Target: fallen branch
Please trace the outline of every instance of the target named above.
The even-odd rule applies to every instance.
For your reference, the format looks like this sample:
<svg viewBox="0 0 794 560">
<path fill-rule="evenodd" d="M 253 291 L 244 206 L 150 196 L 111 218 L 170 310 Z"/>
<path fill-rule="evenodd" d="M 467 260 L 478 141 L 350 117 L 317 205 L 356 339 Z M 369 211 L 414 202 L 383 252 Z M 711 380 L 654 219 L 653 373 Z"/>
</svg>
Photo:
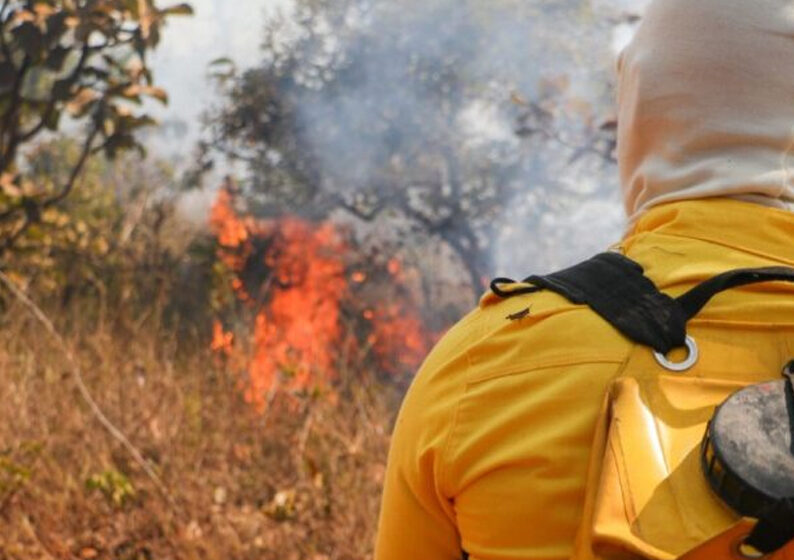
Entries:
<svg viewBox="0 0 794 560">
<path fill-rule="evenodd" d="M 68 345 L 47 316 L 4 272 L 0 271 L 0 281 L 11 292 L 13 296 L 23 304 L 37 321 L 41 323 L 54 340 L 66 359 L 76 386 L 79 392 L 92 414 L 112 437 L 124 447 L 167 501 L 175 513 L 179 512 L 176 503 L 159 476 L 143 456 L 136 446 L 128 439 L 122 431 L 113 424 L 103 412 L 92 396 L 85 382 L 81 369 Z"/>
</svg>

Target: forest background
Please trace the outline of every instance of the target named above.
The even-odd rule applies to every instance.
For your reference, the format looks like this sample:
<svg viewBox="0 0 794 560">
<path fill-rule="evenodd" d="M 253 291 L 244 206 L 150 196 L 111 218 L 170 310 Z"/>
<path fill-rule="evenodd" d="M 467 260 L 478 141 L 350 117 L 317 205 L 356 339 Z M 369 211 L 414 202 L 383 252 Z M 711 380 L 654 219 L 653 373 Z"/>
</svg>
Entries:
<svg viewBox="0 0 794 560">
<path fill-rule="evenodd" d="M 150 0 L 0 0 L 0 400 L 0 559 L 370 559 L 389 438 L 401 397 L 432 343 L 475 304 L 491 277 L 548 271 L 599 251 L 617 239 L 623 225 L 615 170 L 614 60 L 634 29 L 645 2 L 638 0 L 196 0 L 189 4 Z"/>
</svg>

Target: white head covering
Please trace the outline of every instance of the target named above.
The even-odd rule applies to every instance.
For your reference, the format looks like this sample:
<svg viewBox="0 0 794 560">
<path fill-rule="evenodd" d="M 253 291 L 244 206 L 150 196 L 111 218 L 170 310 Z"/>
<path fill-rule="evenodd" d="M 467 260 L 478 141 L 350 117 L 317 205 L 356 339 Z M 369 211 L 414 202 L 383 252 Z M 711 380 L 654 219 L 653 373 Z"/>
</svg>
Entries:
<svg viewBox="0 0 794 560">
<path fill-rule="evenodd" d="M 618 157 L 626 211 L 633 222 L 649 206 L 676 200 L 721 196 L 730 196 L 787 209 L 794 200 L 794 0 L 653 0 L 631 43 L 622 53 L 618 63 L 619 78 Z"/>
</svg>

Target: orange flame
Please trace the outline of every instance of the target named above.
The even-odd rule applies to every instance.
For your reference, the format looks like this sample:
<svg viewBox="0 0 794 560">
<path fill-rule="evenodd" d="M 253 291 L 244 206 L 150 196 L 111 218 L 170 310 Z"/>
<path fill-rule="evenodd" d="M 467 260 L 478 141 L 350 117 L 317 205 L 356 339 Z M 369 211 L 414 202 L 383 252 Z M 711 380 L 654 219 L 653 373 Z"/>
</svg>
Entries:
<svg viewBox="0 0 794 560">
<path fill-rule="evenodd" d="M 436 337 L 427 331 L 417 313 L 399 304 L 391 304 L 384 309 L 374 314 L 372 318 L 372 331 L 368 338 L 368 342 L 372 345 L 380 367 L 387 372 L 415 368 L 424 358 L 429 351 Z"/>
<path fill-rule="evenodd" d="M 355 251 L 344 239 L 338 227 L 328 222 L 316 224 L 296 217 L 283 217 L 276 220 L 256 220 L 240 217 L 234 207 L 234 194 L 222 188 L 211 211 L 210 227 L 217 240 L 219 260 L 232 271 L 231 287 L 240 303 L 254 305 L 241 277 L 253 261 L 265 266 L 260 279 L 265 287 L 261 308 L 256 309 L 247 350 L 217 320 L 213 327 L 212 351 L 224 356 L 243 353 L 248 357 L 236 363 L 244 363 L 244 396 L 261 411 L 275 393 L 301 391 L 314 388 L 330 388 L 339 375 L 341 349 L 353 345 L 362 350 L 369 343 L 376 362 L 384 372 L 393 373 L 415 368 L 427 352 L 434 338 L 424 326 L 417 308 L 401 297 L 390 297 L 407 290 L 393 288 L 405 280 L 404 267 L 399 259 L 393 257 L 381 265 L 383 273 L 377 274 L 369 260 Z M 342 336 L 344 316 L 364 318 L 357 330 L 359 339 Z M 382 288 L 374 291 L 379 301 L 367 302 L 359 293 L 370 285 Z M 347 352 L 361 357 L 364 353 Z"/>
<path fill-rule="evenodd" d="M 233 195 L 225 188 L 220 190 L 211 210 L 210 217 L 210 226 L 216 237 L 219 243 L 223 247 L 235 248 L 244 244 L 249 238 L 249 232 L 243 220 L 239 219 L 233 207 Z"/>
<path fill-rule="evenodd" d="M 211 345 L 210 347 L 213 352 L 224 355 L 230 355 L 233 347 L 234 335 L 225 331 L 224 330 L 222 324 L 216 320 L 213 324 L 213 335 Z"/>
</svg>

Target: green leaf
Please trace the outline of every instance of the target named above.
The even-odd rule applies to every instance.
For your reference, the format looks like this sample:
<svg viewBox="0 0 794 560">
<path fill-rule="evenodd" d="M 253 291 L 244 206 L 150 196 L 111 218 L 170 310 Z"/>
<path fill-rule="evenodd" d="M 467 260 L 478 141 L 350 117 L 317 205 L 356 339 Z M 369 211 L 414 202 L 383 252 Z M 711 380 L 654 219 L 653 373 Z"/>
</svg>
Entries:
<svg viewBox="0 0 794 560">
<path fill-rule="evenodd" d="M 135 148 L 137 147 L 137 143 L 131 134 L 117 133 L 109 137 L 104 146 L 104 151 L 107 158 L 112 160 L 116 157 L 119 151 Z"/>
<path fill-rule="evenodd" d="M 121 97 L 127 101 L 139 105 L 142 103 L 140 96 L 141 92 L 139 86 L 135 85 L 131 85 L 122 89 L 117 88 L 113 95 L 117 95 Z"/>
<path fill-rule="evenodd" d="M 181 3 L 176 5 L 165 8 L 160 10 L 160 14 L 165 15 L 194 15 L 194 11 L 191 5 L 186 3 Z"/>
<path fill-rule="evenodd" d="M 138 117 L 132 117 L 130 124 L 129 123 L 130 128 L 141 128 L 149 126 L 154 126 L 158 124 L 158 120 L 146 115 Z"/>
<path fill-rule="evenodd" d="M 26 237 L 31 240 L 39 242 L 44 240 L 46 233 L 42 227 L 38 224 L 34 224 L 29 227 L 26 233 Z"/>
<path fill-rule="evenodd" d="M 106 470 L 106 471 L 92 475 L 85 482 L 86 489 L 90 491 L 100 491 L 108 501 L 113 505 L 117 507 L 122 507 L 130 500 L 135 498 L 136 491 L 131 481 L 125 475 L 114 470 Z"/>
<path fill-rule="evenodd" d="M 66 11 L 62 10 L 53 14 L 47 18 L 46 23 L 47 30 L 46 37 L 48 41 L 52 41 L 62 35 L 66 29 L 66 21 L 68 14 Z"/>
<path fill-rule="evenodd" d="M 62 101 L 66 100 L 70 97 L 71 93 L 72 85 L 72 81 L 68 79 L 62 79 L 55 82 L 52 89 L 52 95 L 55 100 Z"/>
<path fill-rule="evenodd" d="M 166 91 L 162 88 L 153 86 L 138 86 L 140 94 L 148 96 L 156 99 L 164 104 L 168 104 L 168 95 Z"/>
<path fill-rule="evenodd" d="M 211 67 L 215 66 L 219 66 L 234 65 L 234 63 L 232 59 L 228 57 L 221 57 L 213 60 L 207 64 Z"/>
<path fill-rule="evenodd" d="M 10 61 L 4 60 L 0 62 L 0 91 L 12 87 L 16 80 L 16 68 Z"/>
<path fill-rule="evenodd" d="M 49 52 L 46 62 L 48 68 L 55 71 L 60 71 L 63 67 L 65 61 L 71 51 L 68 47 L 57 46 Z"/>
<path fill-rule="evenodd" d="M 95 104 L 99 96 L 98 93 L 89 88 L 83 88 L 70 99 L 66 106 L 67 109 L 74 118 L 79 118 L 85 115 Z"/>
<path fill-rule="evenodd" d="M 45 123 L 45 127 L 49 130 L 53 131 L 57 131 L 59 126 L 60 116 L 61 118 L 62 111 L 58 110 L 52 110 L 47 116 Z"/>
<path fill-rule="evenodd" d="M 83 69 L 83 74 L 88 77 L 92 77 L 100 81 L 106 81 L 110 76 L 109 72 L 103 69 L 92 66 L 90 66 Z"/>
<path fill-rule="evenodd" d="M 26 21 L 12 30 L 12 34 L 16 43 L 19 45 L 25 54 L 35 59 L 38 58 L 42 48 L 43 42 L 42 34 L 38 27 L 33 23 Z"/>
</svg>

